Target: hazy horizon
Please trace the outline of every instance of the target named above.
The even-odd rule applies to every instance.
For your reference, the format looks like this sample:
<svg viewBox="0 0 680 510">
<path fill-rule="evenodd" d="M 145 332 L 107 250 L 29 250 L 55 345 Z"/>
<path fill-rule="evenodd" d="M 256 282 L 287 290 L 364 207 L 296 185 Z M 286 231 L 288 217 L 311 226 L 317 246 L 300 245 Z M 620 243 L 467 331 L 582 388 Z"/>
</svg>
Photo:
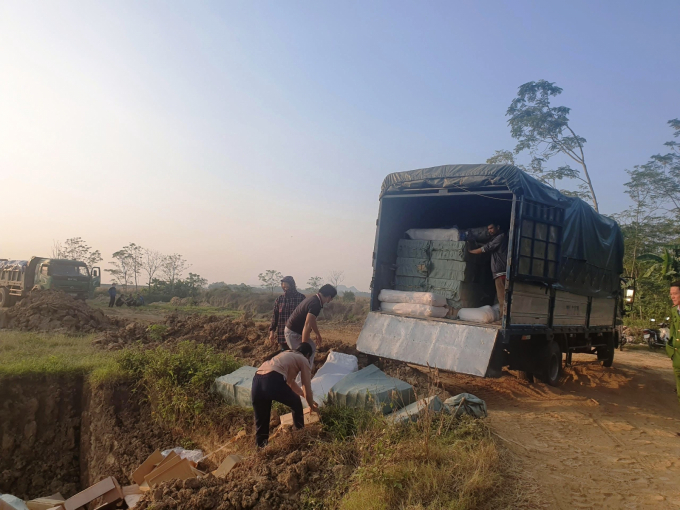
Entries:
<svg viewBox="0 0 680 510">
<path fill-rule="evenodd" d="M 680 6 L 677 2 L 574 2 L 556 5 L 527 1 L 471 3 L 354 2 L 311 4 L 298 2 L 106 3 L 73 2 L 0 2 L 0 167 L 2 174 L 4 223 L 0 258 L 26 259 L 33 255 L 49 256 L 53 242 L 78 236 L 103 253 L 105 269 L 112 253 L 131 242 L 166 253 L 181 253 L 192 265 L 190 270 L 214 282 L 258 284 L 257 274 L 271 268 L 295 277 L 302 288 L 310 276 L 326 277 L 330 270 L 345 270 L 345 286 L 368 290 L 380 184 L 387 173 L 445 164 L 482 163 L 496 150 L 514 148 L 504 113 L 522 83 L 546 78 L 565 90 L 554 102 L 571 108 L 571 126 L 588 141 L 585 149 L 602 213 L 611 214 L 626 208 L 624 169 L 644 163 L 672 137 L 666 121 L 680 116 L 680 95 L 676 35 Z"/>
</svg>

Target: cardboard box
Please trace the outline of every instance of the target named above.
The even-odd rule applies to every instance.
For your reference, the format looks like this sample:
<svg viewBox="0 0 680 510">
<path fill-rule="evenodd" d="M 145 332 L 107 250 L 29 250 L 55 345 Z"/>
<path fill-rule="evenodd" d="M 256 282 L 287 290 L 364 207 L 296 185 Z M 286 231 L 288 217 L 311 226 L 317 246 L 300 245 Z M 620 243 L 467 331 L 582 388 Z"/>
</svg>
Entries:
<svg viewBox="0 0 680 510">
<path fill-rule="evenodd" d="M 153 487 L 151 480 L 166 470 L 171 468 L 179 463 L 183 460 L 179 456 L 175 455 L 170 461 L 160 464 L 150 473 L 144 477 L 145 482 L 151 487 Z"/>
<path fill-rule="evenodd" d="M 35 500 L 26 501 L 26 505 L 29 510 L 49 510 L 55 507 L 59 507 L 64 501 L 64 499 L 40 498 L 33 499 Z"/>
<path fill-rule="evenodd" d="M 144 477 L 152 471 L 156 466 L 165 459 L 159 450 L 156 450 L 138 467 L 132 475 L 132 478 L 136 485 L 141 485 L 144 481 Z"/>
<path fill-rule="evenodd" d="M 142 492 L 139 485 L 135 484 L 131 485 L 122 487 L 122 489 L 124 496 L 142 494 Z"/>
<path fill-rule="evenodd" d="M 223 477 L 227 475 L 235 466 L 243 460 L 239 455 L 230 455 L 226 457 L 226 458 L 216 470 L 212 472 L 214 476 L 219 477 Z"/>
<path fill-rule="evenodd" d="M 319 417 L 317 413 L 312 413 L 310 408 L 303 409 L 304 423 L 306 426 L 319 421 Z M 294 424 L 293 417 L 293 413 L 289 413 L 280 417 L 281 425 L 283 427 L 292 427 Z"/>
<path fill-rule="evenodd" d="M 84 490 L 72 497 L 66 500 L 63 504 L 65 510 L 76 510 L 101 497 L 103 504 L 114 502 L 123 498 L 123 492 L 117 481 L 112 477 L 108 477 Z"/>
<path fill-rule="evenodd" d="M 126 495 L 125 497 L 125 501 L 129 508 L 131 509 L 135 507 L 141 498 L 143 494 L 133 494 L 131 495 Z"/>
<path fill-rule="evenodd" d="M 154 487 L 158 484 L 168 480 L 175 479 L 185 480 L 196 477 L 194 470 L 189 461 L 185 459 L 181 459 L 177 464 L 169 464 L 163 469 L 152 472 L 147 481 L 150 487 Z"/>
</svg>

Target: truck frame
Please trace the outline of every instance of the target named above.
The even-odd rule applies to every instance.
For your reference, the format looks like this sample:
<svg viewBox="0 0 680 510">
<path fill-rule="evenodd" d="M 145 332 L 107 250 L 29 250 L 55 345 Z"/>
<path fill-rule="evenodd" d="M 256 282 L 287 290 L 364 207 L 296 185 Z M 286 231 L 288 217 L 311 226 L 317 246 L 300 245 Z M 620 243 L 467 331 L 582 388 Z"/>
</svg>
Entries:
<svg viewBox="0 0 680 510">
<path fill-rule="evenodd" d="M 535 375 L 551 385 L 559 384 L 564 354 L 567 363 L 571 363 L 573 353 L 594 354 L 604 366 L 611 366 L 619 341 L 617 323 L 623 311 L 621 281 L 623 246 L 621 232 L 615 222 L 598 214 L 580 199 L 564 196 L 511 165 L 451 165 L 389 175 L 383 182 L 373 258 L 371 309 L 357 342 L 358 349 L 367 354 L 479 376 L 494 376 L 506 365 L 531 382 Z M 458 320 L 408 317 L 382 312 L 378 298 L 381 289 L 394 287 L 396 243 L 408 228 L 437 228 L 454 224 L 464 228 L 485 226 L 491 223 L 501 223 L 508 235 L 508 250 L 505 307 L 500 324 L 478 324 Z"/>
</svg>

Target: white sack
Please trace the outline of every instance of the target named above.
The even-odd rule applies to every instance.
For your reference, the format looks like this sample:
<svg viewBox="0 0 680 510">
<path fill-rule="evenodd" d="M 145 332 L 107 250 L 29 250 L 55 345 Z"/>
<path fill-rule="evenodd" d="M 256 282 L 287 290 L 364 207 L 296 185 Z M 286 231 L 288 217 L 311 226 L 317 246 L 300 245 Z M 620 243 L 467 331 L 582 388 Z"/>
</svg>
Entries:
<svg viewBox="0 0 680 510">
<path fill-rule="evenodd" d="M 358 361 L 357 357 L 352 355 L 331 351 L 328 356 L 325 363 L 316 373 L 311 382 L 312 389 L 315 402 L 321 407 L 323 402 L 331 388 L 349 374 L 358 370 Z"/>
<path fill-rule="evenodd" d="M 390 303 L 405 303 L 429 305 L 431 306 L 438 307 L 446 306 L 447 302 L 446 297 L 430 292 L 417 292 L 382 289 L 378 297 L 379 301 Z"/>
<path fill-rule="evenodd" d="M 0 500 L 7 504 L 11 508 L 18 510 L 28 510 L 28 508 L 23 500 L 19 498 L 9 494 L 0 494 Z"/>
<path fill-rule="evenodd" d="M 478 308 L 461 308 L 458 312 L 458 319 L 460 320 L 479 323 L 491 323 L 500 319 L 500 312 L 497 305 L 491 306 L 486 305 Z"/>
<path fill-rule="evenodd" d="M 400 303 L 392 303 L 382 302 L 380 310 L 397 314 L 419 317 L 435 317 L 442 318 L 446 316 L 449 310 L 448 307 L 438 307 L 420 304 Z"/>
<path fill-rule="evenodd" d="M 438 241 L 460 241 L 460 231 L 456 228 L 451 228 L 449 229 L 410 229 L 405 232 L 411 239 L 415 240 Z"/>
</svg>

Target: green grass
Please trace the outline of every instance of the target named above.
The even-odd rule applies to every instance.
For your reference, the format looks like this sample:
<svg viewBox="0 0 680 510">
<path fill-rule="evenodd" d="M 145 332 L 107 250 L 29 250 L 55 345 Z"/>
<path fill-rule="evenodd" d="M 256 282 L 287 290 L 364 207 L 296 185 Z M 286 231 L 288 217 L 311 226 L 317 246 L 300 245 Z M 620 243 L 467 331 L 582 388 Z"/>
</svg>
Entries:
<svg viewBox="0 0 680 510">
<path fill-rule="evenodd" d="M 107 352 L 95 349 L 91 344 L 93 335 L 79 336 L 70 336 L 62 334 L 53 334 L 2 330 L 0 334 L 0 376 L 88 374 L 94 379 L 101 380 L 122 375 L 122 371 L 118 366 L 116 353 Z"/>
</svg>

